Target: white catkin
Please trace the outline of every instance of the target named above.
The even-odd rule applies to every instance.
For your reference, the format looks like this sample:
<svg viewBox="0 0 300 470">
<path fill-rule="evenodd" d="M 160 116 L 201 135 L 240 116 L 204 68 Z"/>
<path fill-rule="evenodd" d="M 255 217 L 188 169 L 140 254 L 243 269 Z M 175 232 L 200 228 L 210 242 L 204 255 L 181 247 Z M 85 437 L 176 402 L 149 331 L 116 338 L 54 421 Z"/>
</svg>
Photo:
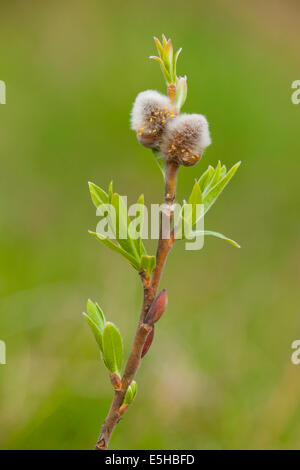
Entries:
<svg viewBox="0 0 300 470">
<path fill-rule="evenodd" d="M 143 127 L 144 121 L 148 119 L 152 112 L 154 112 L 158 109 L 164 108 L 165 105 L 168 109 L 172 107 L 170 100 L 168 97 L 154 90 L 147 90 L 138 94 L 134 103 L 131 114 L 131 127 L 133 130 L 137 130 Z"/>
<path fill-rule="evenodd" d="M 162 137 L 161 149 L 167 160 L 172 160 L 186 166 L 191 166 L 199 161 L 205 148 L 211 144 L 211 140 L 209 130 L 208 123 L 205 117 L 199 114 L 181 114 L 174 119 L 169 121 L 166 126 L 165 131 Z"/>
<path fill-rule="evenodd" d="M 172 106 L 170 99 L 156 91 L 152 90 L 148 90 L 140 93 L 137 97 L 133 106 L 131 117 L 131 127 L 136 131 L 139 142 L 145 147 L 153 149 L 159 149 L 162 134 L 163 134 L 167 121 L 175 117 L 177 113 L 176 108 Z"/>
</svg>

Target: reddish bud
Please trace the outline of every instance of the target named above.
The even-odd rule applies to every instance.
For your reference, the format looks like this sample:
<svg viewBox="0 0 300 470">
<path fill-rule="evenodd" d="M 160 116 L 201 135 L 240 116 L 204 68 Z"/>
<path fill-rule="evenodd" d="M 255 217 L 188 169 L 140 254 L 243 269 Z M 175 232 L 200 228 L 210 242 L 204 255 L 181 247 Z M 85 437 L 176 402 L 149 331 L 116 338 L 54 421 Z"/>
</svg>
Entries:
<svg viewBox="0 0 300 470">
<path fill-rule="evenodd" d="M 143 358 L 148 351 L 153 341 L 154 335 L 154 325 L 151 330 L 147 336 L 146 339 L 141 355 L 141 358 Z"/>
<path fill-rule="evenodd" d="M 163 289 L 154 300 L 147 314 L 145 319 L 145 323 L 152 325 L 160 319 L 164 312 L 166 308 L 168 299 L 166 289 Z"/>
</svg>

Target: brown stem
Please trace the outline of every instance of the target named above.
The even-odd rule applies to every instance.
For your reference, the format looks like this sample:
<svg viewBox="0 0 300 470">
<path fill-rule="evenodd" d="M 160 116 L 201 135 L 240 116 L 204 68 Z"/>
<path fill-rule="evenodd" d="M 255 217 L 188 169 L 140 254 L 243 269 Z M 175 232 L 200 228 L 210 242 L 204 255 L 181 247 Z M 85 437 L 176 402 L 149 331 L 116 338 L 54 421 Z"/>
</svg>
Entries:
<svg viewBox="0 0 300 470">
<path fill-rule="evenodd" d="M 165 204 L 171 205 L 174 201 L 176 193 L 177 179 L 177 177 L 179 166 L 177 163 L 173 162 L 166 162 L 165 183 L 164 198 Z"/>
<path fill-rule="evenodd" d="M 149 309 L 153 300 L 152 289 L 148 278 L 146 278 L 143 270 L 140 274 L 142 279 L 144 288 L 144 299 L 139 322 L 133 344 L 130 355 L 125 368 L 121 383 L 121 389 L 115 389 L 113 401 L 111 407 L 102 427 L 98 440 L 95 447 L 95 450 L 106 450 L 113 431 L 126 409 L 122 408 L 124 399 L 126 392 L 136 373 L 140 365 L 141 359 L 141 355 L 146 338 L 151 328 L 150 326 L 143 323 L 143 320 Z"/>
<path fill-rule="evenodd" d="M 166 163 L 165 190 L 165 199 L 166 208 L 161 214 L 160 235 L 156 257 L 156 266 L 151 279 L 147 278 L 144 271 L 139 272 L 143 283 L 144 295 L 143 304 L 134 340 L 129 358 L 127 362 L 121 382 L 121 386 L 115 387 L 114 397 L 108 414 L 105 420 L 94 450 L 106 450 L 108 446 L 112 433 L 122 416 L 129 406 L 123 405 L 124 398 L 127 390 L 137 372 L 141 362 L 141 355 L 147 336 L 151 330 L 151 326 L 144 324 L 144 320 L 156 295 L 166 259 L 174 242 L 174 231 L 173 229 L 167 238 L 163 238 L 163 224 L 169 222 L 169 228 L 173 218 L 172 205 L 175 199 L 178 165 L 171 163 Z M 112 384 L 116 383 L 116 378 L 111 377 Z"/>
<path fill-rule="evenodd" d="M 151 328 L 149 325 L 142 324 L 138 327 L 130 356 L 126 366 L 122 381 L 122 388 L 119 390 L 115 390 L 114 398 L 109 412 L 102 427 L 101 432 L 94 450 L 106 450 L 113 431 L 121 416 L 127 410 L 122 408 L 124 399 L 127 389 L 132 381 L 139 367 L 141 360 L 141 353 L 147 336 Z"/>
<path fill-rule="evenodd" d="M 173 210 L 172 205 L 175 199 L 177 182 L 177 176 L 179 167 L 178 164 L 171 162 L 166 162 L 165 187 L 164 200 L 166 205 L 165 210 L 161 212 L 160 235 L 156 257 L 156 266 L 152 276 L 152 288 L 156 294 L 159 285 L 165 262 L 174 242 L 174 229 L 170 232 L 174 213 Z"/>
</svg>

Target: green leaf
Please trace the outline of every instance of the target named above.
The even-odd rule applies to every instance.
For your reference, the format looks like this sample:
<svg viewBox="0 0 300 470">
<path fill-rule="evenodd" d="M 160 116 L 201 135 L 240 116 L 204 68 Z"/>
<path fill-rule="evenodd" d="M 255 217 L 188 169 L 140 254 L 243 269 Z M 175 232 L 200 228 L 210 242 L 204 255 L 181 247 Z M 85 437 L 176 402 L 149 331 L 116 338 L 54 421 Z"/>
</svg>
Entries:
<svg viewBox="0 0 300 470">
<path fill-rule="evenodd" d="M 141 206 L 140 216 L 142 221 L 139 228 L 139 236 L 137 242 L 138 247 L 138 251 L 140 255 L 146 254 L 146 250 L 143 243 L 142 238 L 143 232 L 144 212 L 144 195 L 142 194 L 139 198 L 137 202 L 137 204 Z"/>
<path fill-rule="evenodd" d="M 87 311 L 89 316 L 100 329 L 102 332 L 104 327 L 106 320 L 103 312 L 97 303 L 92 302 L 89 298 L 88 300 L 87 305 Z"/>
<path fill-rule="evenodd" d="M 118 193 L 114 193 L 112 196 L 111 202 L 115 209 L 116 213 L 116 231 L 117 239 L 121 247 L 128 253 L 137 260 L 138 264 L 140 261 L 138 251 L 139 242 L 130 238 L 128 229 L 131 221 L 128 215 L 126 206 L 122 198 Z M 128 238 L 121 238 L 121 236 L 125 236 Z"/>
<path fill-rule="evenodd" d="M 148 277 L 149 277 L 153 271 L 156 265 L 156 258 L 155 256 L 143 255 L 141 257 L 141 263 L 140 268 L 141 270 L 145 270 L 147 278 Z"/>
<path fill-rule="evenodd" d="M 181 225 L 181 231 L 179 226 L 178 225 L 176 231 L 180 230 L 180 232 L 178 232 L 182 234 L 182 239 L 184 239 L 188 238 L 190 233 L 192 229 L 193 209 L 193 206 L 189 205 L 190 204 L 185 203 L 182 207 L 180 215 L 178 220 Z"/>
<path fill-rule="evenodd" d="M 97 209 L 101 204 L 107 203 L 109 202 L 108 195 L 105 191 L 93 183 L 89 182 L 89 188 L 91 197 L 94 204 Z"/>
<path fill-rule="evenodd" d="M 154 40 L 156 44 L 157 50 L 159 54 L 160 57 L 162 57 L 163 53 L 163 48 L 159 40 L 157 39 L 159 38 L 154 37 Z"/>
<path fill-rule="evenodd" d="M 173 63 L 174 77 L 176 77 L 176 70 L 178 57 L 182 50 L 182 48 L 181 48 L 178 50 L 177 51 L 174 56 Z"/>
<path fill-rule="evenodd" d="M 202 205 L 202 194 L 200 186 L 196 179 L 187 203 L 185 203 L 182 207 L 179 217 L 175 222 L 176 228 L 177 233 L 182 233 L 182 238 L 184 239 L 188 238 L 193 226 L 196 221 L 197 213 L 197 205 Z M 179 228 L 181 224 L 181 229 Z"/>
<path fill-rule="evenodd" d="M 152 59 L 158 62 L 159 62 L 160 65 L 164 76 L 167 83 L 170 84 L 172 83 L 172 79 L 170 74 L 165 65 L 163 61 L 160 57 L 154 56 L 150 56 L 150 59 Z"/>
<path fill-rule="evenodd" d="M 205 196 L 212 187 L 216 185 L 219 180 L 221 175 L 221 164 L 219 160 L 218 163 L 214 171 L 212 176 L 208 182 L 207 183 L 203 192 L 203 197 L 205 197 Z"/>
<path fill-rule="evenodd" d="M 227 170 L 225 165 L 224 164 L 221 168 L 220 175 L 220 179 L 224 177 L 226 175 L 227 171 Z"/>
<path fill-rule="evenodd" d="M 195 182 L 192 191 L 189 197 L 188 202 L 190 204 L 201 204 L 202 202 L 202 194 L 199 183 L 196 180 Z"/>
<path fill-rule="evenodd" d="M 202 193 L 204 192 L 205 188 L 213 176 L 214 174 L 214 168 L 211 166 L 208 167 L 208 168 L 202 175 L 198 181 Z"/>
<path fill-rule="evenodd" d="M 172 82 L 175 82 L 175 77 L 173 67 L 173 46 L 171 41 L 170 38 L 167 42 L 166 46 L 164 47 L 163 54 L 163 60 L 165 65 L 171 76 Z"/>
<path fill-rule="evenodd" d="M 112 250 L 120 254 L 126 259 L 127 259 L 134 268 L 139 271 L 140 267 L 140 261 L 138 260 L 126 251 L 116 243 L 112 242 L 112 240 L 99 234 L 95 232 L 90 231 L 88 232 L 100 241 L 100 242 Z"/>
<path fill-rule="evenodd" d="M 235 247 L 240 248 L 240 245 L 235 241 L 231 239 L 220 233 L 212 231 L 206 230 L 202 231 L 197 231 L 193 232 L 195 236 L 200 235 L 209 236 L 213 236 L 222 239 L 226 241 Z"/>
<path fill-rule="evenodd" d="M 162 41 L 163 49 L 165 47 L 167 43 L 167 39 L 165 35 L 163 33 L 162 35 Z"/>
<path fill-rule="evenodd" d="M 211 207 L 215 202 L 218 197 L 227 185 L 234 175 L 240 165 L 241 162 L 238 162 L 229 170 L 227 174 L 214 185 L 207 193 L 203 198 L 204 208 L 204 214 L 206 214 Z"/>
<path fill-rule="evenodd" d="M 110 204 L 111 204 L 111 200 L 113 193 L 113 181 L 111 181 L 109 186 L 108 193 L 108 199 Z"/>
<path fill-rule="evenodd" d="M 91 329 L 100 348 L 101 353 L 102 351 L 102 335 L 101 331 L 99 327 L 93 320 L 89 315 L 83 312 L 83 314 L 82 314 L 87 322 Z"/>
<path fill-rule="evenodd" d="M 191 220 L 189 221 L 193 226 L 196 221 L 197 215 L 197 205 L 201 205 L 202 203 L 202 194 L 199 183 L 195 181 L 193 188 L 188 201 L 188 204 L 192 204 L 192 209 Z"/>
<path fill-rule="evenodd" d="M 132 381 L 128 388 L 124 398 L 124 402 L 122 403 L 130 405 L 133 401 L 136 395 L 137 391 L 137 385 L 135 381 Z"/>
<path fill-rule="evenodd" d="M 176 87 L 175 104 L 178 111 L 180 111 L 181 108 L 184 104 L 186 100 L 187 94 L 187 80 L 186 76 L 184 77 L 176 77 Z"/>
<path fill-rule="evenodd" d="M 90 327 L 102 352 L 102 335 L 106 320 L 102 310 L 101 309 L 98 304 L 96 304 L 89 299 L 87 303 L 87 313 L 83 313 L 83 315 Z"/>
<path fill-rule="evenodd" d="M 119 374 L 122 366 L 123 356 L 123 344 L 121 336 L 119 331 L 117 327 L 111 322 L 107 322 L 104 328 L 102 338 L 103 355 L 105 363 L 110 372 Z"/>
</svg>

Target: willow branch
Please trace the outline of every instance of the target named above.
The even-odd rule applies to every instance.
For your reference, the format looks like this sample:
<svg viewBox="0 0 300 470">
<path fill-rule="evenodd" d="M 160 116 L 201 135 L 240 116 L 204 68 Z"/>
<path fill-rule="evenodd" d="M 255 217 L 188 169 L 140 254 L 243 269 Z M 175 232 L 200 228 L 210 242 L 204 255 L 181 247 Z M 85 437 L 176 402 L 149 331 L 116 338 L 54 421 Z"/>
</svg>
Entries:
<svg viewBox="0 0 300 470">
<path fill-rule="evenodd" d="M 141 361 L 141 356 L 146 339 L 152 327 L 144 322 L 146 316 L 156 295 L 159 284 L 167 257 L 174 243 L 174 228 L 171 232 L 171 225 L 173 218 L 173 212 L 172 207 L 175 197 L 177 179 L 178 165 L 171 163 L 166 163 L 165 186 L 165 194 L 164 198 L 166 209 L 161 213 L 160 230 L 160 234 L 156 257 L 156 266 L 151 279 L 147 278 L 144 271 L 140 272 L 144 293 L 143 304 L 134 340 L 129 358 L 127 362 L 121 382 L 115 390 L 113 400 L 108 414 L 105 420 L 94 450 L 106 450 L 108 446 L 113 430 L 120 420 L 122 415 L 127 411 L 129 405 L 124 405 L 123 402 L 128 388 L 135 376 L 139 368 Z M 169 229 L 169 236 L 165 238 L 163 229 L 165 222 Z"/>
</svg>

